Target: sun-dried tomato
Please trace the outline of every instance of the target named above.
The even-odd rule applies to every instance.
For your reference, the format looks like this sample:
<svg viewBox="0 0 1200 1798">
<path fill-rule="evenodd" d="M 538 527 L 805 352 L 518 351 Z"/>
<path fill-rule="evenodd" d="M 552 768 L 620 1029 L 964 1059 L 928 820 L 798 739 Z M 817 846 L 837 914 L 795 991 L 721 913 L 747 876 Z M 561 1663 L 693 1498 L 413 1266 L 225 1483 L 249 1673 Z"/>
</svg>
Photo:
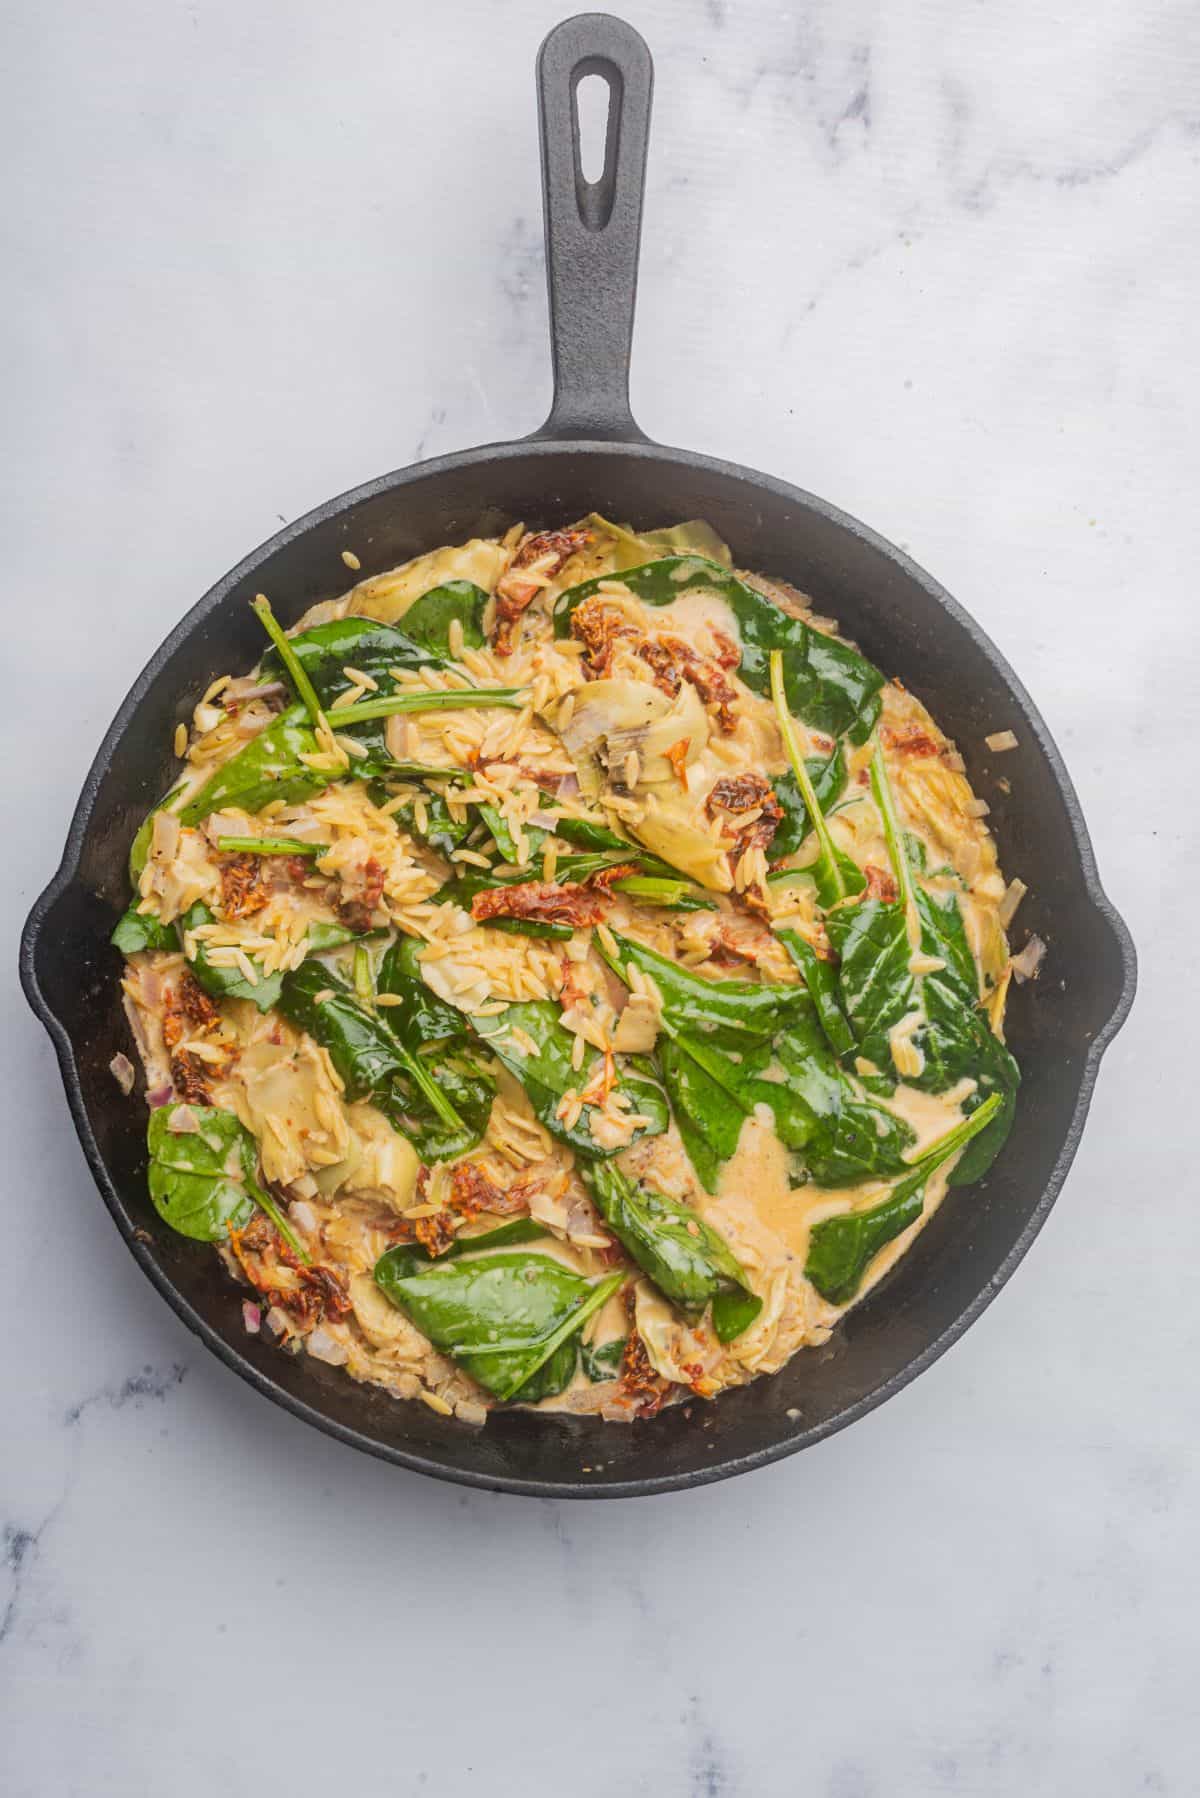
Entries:
<svg viewBox="0 0 1200 1798">
<path fill-rule="evenodd" d="M 201 1059 L 189 1051 L 183 1051 L 172 1056 L 170 1060 L 170 1069 L 172 1082 L 179 1099 L 188 1103 L 206 1105 L 209 1100 L 208 1078 L 211 1071 Z"/>
<path fill-rule="evenodd" d="M 343 876 L 343 891 L 334 908 L 340 920 L 348 928 L 363 934 L 372 927 L 374 916 L 383 894 L 386 872 L 377 860 L 369 858 L 352 881 Z"/>
<path fill-rule="evenodd" d="M 192 973 L 185 971 L 179 979 L 177 990 L 178 1001 L 188 1022 L 202 1030 L 210 1029 L 219 1022 L 219 1010 L 213 1001 L 201 988 Z"/>
<path fill-rule="evenodd" d="M 451 1213 L 444 1207 L 433 1215 L 412 1220 L 414 1237 L 431 1257 L 437 1257 L 445 1253 L 453 1244 L 455 1237 Z"/>
<path fill-rule="evenodd" d="M 638 1415 L 642 1417 L 652 1417 L 660 1410 L 671 1384 L 656 1373 L 650 1360 L 644 1341 L 632 1324 L 626 1338 L 621 1367 L 620 1384 L 622 1393 L 635 1401 Z"/>
<path fill-rule="evenodd" d="M 899 726 L 883 726 L 880 731 L 880 738 L 885 747 L 899 754 L 930 758 L 940 757 L 950 745 L 937 742 L 917 722 Z"/>
<path fill-rule="evenodd" d="M 619 863 L 598 870 L 589 876 L 585 884 L 594 889 L 608 891 L 616 881 L 636 875 L 639 871 L 639 863 L 632 861 L 627 863 Z"/>
<path fill-rule="evenodd" d="M 514 1216 L 526 1213 L 529 1209 L 527 1198 L 517 1182 L 507 1189 L 500 1188 L 480 1165 L 474 1162 L 463 1162 L 455 1166 L 451 1173 L 451 1204 L 456 1211 L 469 1221 L 481 1213 Z"/>
<path fill-rule="evenodd" d="M 734 865 L 749 848 L 758 847 L 767 850 L 784 815 L 783 810 L 768 780 L 761 774 L 748 772 L 741 775 L 722 777 L 715 782 L 706 802 L 706 812 L 710 818 L 724 813 L 731 837 L 730 860 Z M 756 810 L 759 815 L 747 824 L 739 825 L 739 815 Z"/>
<path fill-rule="evenodd" d="M 598 594 L 581 601 L 571 616 L 571 635 L 585 646 L 585 668 L 592 678 L 604 678 L 609 674 L 617 646 L 624 639 L 638 636 L 639 632 L 619 607 Z"/>
<path fill-rule="evenodd" d="M 577 883 L 529 882 L 486 890 L 475 895 L 471 905 L 472 916 L 479 922 L 495 917 L 508 917 L 567 923 L 578 928 L 595 924 L 604 916 L 603 895 Z"/>
<path fill-rule="evenodd" d="M 665 751 L 666 758 L 671 765 L 680 784 L 686 789 L 688 783 L 687 768 L 687 757 L 690 746 L 690 738 L 682 738 Z"/>
<path fill-rule="evenodd" d="M 898 896 L 897 883 L 891 873 L 869 864 L 864 867 L 866 882 L 864 897 L 869 900 L 877 900 L 887 903 L 894 903 Z"/>
<path fill-rule="evenodd" d="M 262 909 L 268 903 L 268 894 L 263 890 L 261 880 L 261 858 L 251 854 L 239 854 L 223 858 L 220 868 L 221 892 L 221 911 L 227 919 L 236 919 L 248 916 Z"/>
<path fill-rule="evenodd" d="M 736 692 L 727 677 L 724 667 L 715 659 L 701 656 L 688 644 L 677 637 L 661 635 L 640 644 L 637 653 L 653 670 L 656 685 L 673 698 L 685 679 L 695 687 L 706 704 L 714 706 L 720 728 L 727 733 L 736 726 Z"/>
<path fill-rule="evenodd" d="M 552 579 L 571 556 L 591 542 L 591 531 L 577 529 L 525 534 L 520 542 L 509 566 L 496 585 L 493 648 L 497 656 L 511 655 L 516 624 L 548 580 Z"/>
</svg>

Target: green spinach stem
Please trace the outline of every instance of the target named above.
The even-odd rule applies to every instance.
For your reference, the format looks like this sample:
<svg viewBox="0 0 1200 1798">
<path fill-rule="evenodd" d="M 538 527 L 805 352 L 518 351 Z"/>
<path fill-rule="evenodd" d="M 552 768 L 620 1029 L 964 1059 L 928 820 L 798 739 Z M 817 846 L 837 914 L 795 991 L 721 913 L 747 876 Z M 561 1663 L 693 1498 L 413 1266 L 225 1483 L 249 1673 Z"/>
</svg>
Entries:
<svg viewBox="0 0 1200 1798">
<path fill-rule="evenodd" d="M 267 856 L 286 855 L 320 856 L 326 852 L 328 845 L 314 843 L 292 838 L 243 837 L 230 836 L 217 838 L 217 847 L 220 853 L 247 853 Z"/>
<path fill-rule="evenodd" d="M 906 924 L 910 942 L 914 948 L 919 947 L 920 933 L 910 867 L 904 848 L 894 797 L 881 748 L 877 741 L 870 765 L 870 777 L 872 793 L 882 821 L 892 869 L 905 906 Z"/>
<path fill-rule="evenodd" d="M 277 649 L 298 695 L 308 712 L 314 726 L 319 730 L 326 724 L 325 716 L 314 688 L 291 644 L 275 617 L 269 601 L 265 595 L 257 594 L 252 604 L 252 608 Z"/>
<path fill-rule="evenodd" d="M 332 711 L 328 719 L 334 728 L 366 722 L 396 714 L 444 710 L 480 708 L 495 706 L 517 709 L 526 701 L 523 689 L 482 689 L 468 688 L 437 691 L 420 691 L 386 696 Z"/>
<path fill-rule="evenodd" d="M 786 751 L 822 853 L 831 869 L 837 867 L 836 851 L 797 737 L 785 688 L 782 650 L 771 650 L 769 658 L 771 696 Z"/>
</svg>

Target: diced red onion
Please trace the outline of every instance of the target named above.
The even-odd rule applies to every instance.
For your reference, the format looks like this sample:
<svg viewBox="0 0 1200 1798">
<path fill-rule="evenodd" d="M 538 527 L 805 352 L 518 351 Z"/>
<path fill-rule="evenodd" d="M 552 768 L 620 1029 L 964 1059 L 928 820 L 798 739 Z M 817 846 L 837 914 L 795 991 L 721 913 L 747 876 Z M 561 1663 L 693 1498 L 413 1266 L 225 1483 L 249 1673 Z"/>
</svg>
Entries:
<svg viewBox="0 0 1200 1798">
<path fill-rule="evenodd" d="M 146 1096 L 149 1109 L 155 1110 L 171 1102 L 173 1088 L 168 1084 L 164 1084 L 148 1092 Z"/>
<path fill-rule="evenodd" d="M 261 1306 L 251 1301 L 243 1301 L 242 1310 L 244 1326 L 247 1333 L 256 1335 L 260 1331 L 262 1320 Z"/>
</svg>

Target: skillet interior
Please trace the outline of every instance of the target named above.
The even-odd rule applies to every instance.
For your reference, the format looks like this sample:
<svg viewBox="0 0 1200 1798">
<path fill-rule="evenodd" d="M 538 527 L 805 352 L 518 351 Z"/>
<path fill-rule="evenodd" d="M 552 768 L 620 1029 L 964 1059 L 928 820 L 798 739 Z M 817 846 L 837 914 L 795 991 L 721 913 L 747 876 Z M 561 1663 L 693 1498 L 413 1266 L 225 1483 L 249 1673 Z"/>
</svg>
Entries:
<svg viewBox="0 0 1200 1798">
<path fill-rule="evenodd" d="M 244 1378 L 320 1427 L 398 1463 L 481 1486 L 556 1495 L 646 1493 L 726 1476 L 805 1447 L 890 1395 L 933 1360 L 995 1295 L 1039 1229 L 1075 1152 L 1100 1054 L 1132 1002 L 1135 960 L 1126 928 L 1101 893 L 1079 807 L 1057 753 L 1023 689 L 983 634 L 925 574 L 867 529 L 800 490 L 725 463 L 653 446 L 533 441 L 442 459 L 362 487 L 292 525 L 234 570 L 194 608 L 143 672 L 114 723 L 85 785 L 61 870 L 31 914 L 21 949 L 25 990 L 54 1037 L 77 1127 L 104 1197 L 138 1260 L 185 1321 Z M 961 748 L 975 791 L 988 799 L 1003 867 L 1031 887 L 1019 919 L 1050 946 L 1043 975 L 1009 1002 L 1009 1037 L 1024 1072 L 1016 1127 L 999 1161 L 983 1183 L 951 1197 L 891 1275 L 841 1325 L 825 1349 L 800 1353 L 779 1375 L 628 1429 L 559 1417 L 497 1414 L 482 1432 L 393 1400 L 303 1356 L 293 1361 L 243 1333 L 240 1297 L 209 1248 L 177 1236 L 158 1220 L 145 1192 L 144 1109 L 120 1096 L 107 1064 L 129 1041 L 115 992 L 121 959 L 106 939 L 127 898 L 126 847 L 143 814 L 174 778 L 170 739 L 202 688 L 218 673 L 251 665 L 262 645 L 246 601 L 265 590 L 286 623 L 348 583 L 339 552 L 353 547 L 367 575 L 441 544 L 507 528 L 561 524 L 593 508 L 646 529 L 669 519 L 705 516 L 731 545 L 737 562 L 802 586 L 884 670 L 909 684 Z M 983 747 L 986 732 L 1014 728 L 1020 748 L 996 760 Z"/>
</svg>

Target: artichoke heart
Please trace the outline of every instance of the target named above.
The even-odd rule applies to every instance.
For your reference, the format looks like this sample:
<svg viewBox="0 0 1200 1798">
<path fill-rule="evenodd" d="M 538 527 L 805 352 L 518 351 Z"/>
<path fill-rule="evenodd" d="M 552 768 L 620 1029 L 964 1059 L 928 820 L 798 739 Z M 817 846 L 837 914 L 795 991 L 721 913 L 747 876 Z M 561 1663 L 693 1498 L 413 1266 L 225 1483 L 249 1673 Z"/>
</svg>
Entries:
<svg viewBox="0 0 1200 1798">
<path fill-rule="evenodd" d="M 701 755 L 708 741 L 709 723 L 703 704 L 694 688 L 685 683 L 673 699 L 646 681 L 627 678 L 591 681 L 570 696 L 573 701 L 564 722 L 555 724 L 578 769 L 581 787 L 589 797 L 596 797 L 606 783 L 622 794 L 673 783 L 678 786 L 679 775 L 667 752 L 674 750 L 682 765 L 690 765 Z"/>
</svg>

